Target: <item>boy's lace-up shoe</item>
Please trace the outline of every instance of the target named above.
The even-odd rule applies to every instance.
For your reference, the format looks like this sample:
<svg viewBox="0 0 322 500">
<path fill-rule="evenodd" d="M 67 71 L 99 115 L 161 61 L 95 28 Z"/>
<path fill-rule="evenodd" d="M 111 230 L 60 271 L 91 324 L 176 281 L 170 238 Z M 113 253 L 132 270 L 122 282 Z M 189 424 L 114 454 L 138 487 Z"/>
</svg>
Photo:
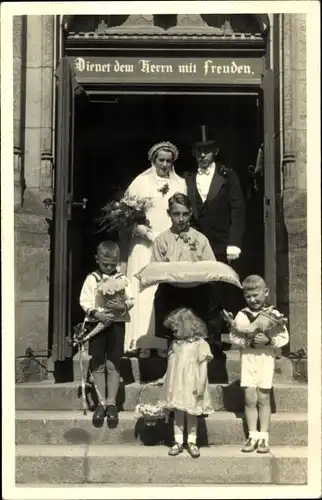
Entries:
<svg viewBox="0 0 322 500">
<path fill-rule="evenodd" d="M 199 449 L 195 443 L 189 443 L 187 447 L 188 451 L 192 458 L 198 458 L 200 457 L 200 453 Z"/>
<path fill-rule="evenodd" d="M 171 456 L 176 456 L 183 452 L 183 444 L 175 443 L 170 449 L 168 453 Z"/>
<path fill-rule="evenodd" d="M 115 404 L 108 404 L 106 408 L 106 416 L 108 420 L 117 420 L 118 418 L 118 413 L 117 408 Z"/>
<path fill-rule="evenodd" d="M 247 453 L 254 452 L 257 446 L 257 441 L 253 438 L 249 438 L 246 442 L 244 446 L 241 450 L 242 452 Z"/>
<path fill-rule="evenodd" d="M 93 426 L 98 428 L 103 426 L 104 421 L 105 417 L 105 409 L 102 405 L 98 405 L 95 410 L 92 420 Z"/>
<path fill-rule="evenodd" d="M 269 446 L 268 442 L 264 439 L 261 439 L 258 444 L 257 449 L 257 453 L 259 453 L 264 454 L 269 452 Z"/>
</svg>

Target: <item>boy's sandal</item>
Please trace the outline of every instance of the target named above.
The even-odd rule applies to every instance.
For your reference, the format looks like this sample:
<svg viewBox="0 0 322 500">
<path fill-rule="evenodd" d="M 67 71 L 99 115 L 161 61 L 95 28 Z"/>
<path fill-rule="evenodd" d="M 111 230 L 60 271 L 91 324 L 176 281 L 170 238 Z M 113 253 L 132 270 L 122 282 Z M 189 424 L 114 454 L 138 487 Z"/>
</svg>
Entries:
<svg viewBox="0 0 322 500">
<path fill-rule="evenodd" d="M 200 453 L 199 449 L 195 443 L 189 443 L 188 446 L 188 451 L 192 458 L 198 458 L 200 455 Z"/>
<path fill-rule="evenodd" d="M 175 443 L 170 449 L 168 453 L 171 456 L 176 456 L 183 452 L 183 445 L 178 443 Z"/>
</svg>

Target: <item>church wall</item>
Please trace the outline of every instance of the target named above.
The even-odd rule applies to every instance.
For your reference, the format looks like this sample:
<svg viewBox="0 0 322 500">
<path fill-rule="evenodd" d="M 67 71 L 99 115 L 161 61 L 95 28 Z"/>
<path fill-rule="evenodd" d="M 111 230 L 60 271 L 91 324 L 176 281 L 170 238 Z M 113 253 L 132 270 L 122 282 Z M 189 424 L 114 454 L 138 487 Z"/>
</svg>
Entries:
<svg viewBox="0 0 322 500">
<path fill-rule="evenodd" d="M 45 356 L 48 342 L 50 269 L 50 229 L 51 209 L 44 209 L 43 198 L 52 198 L 54 103 L 55 25 L 54 16 L 16 16 L 14 22 L 14 163 L 15 205 L 16 315 L 15 336 L 17 365 L 17 381 L 26 380 L 26 365 L 36 380 L 45 376 L 44 371 L 25 363 L 23 357 L 28 346 Z M 278 94 L 276 105 L 277 134 L 275 139 L 277 155 L 277 265 L 278 269 L 277 290 L 279 306 L 289 314 L 291 338 L 290 349 L 295 350 L 306 345 L 307 338 L 306 321 L 306 166 L 306 36 L 305 15 L 274 15 L 273 34 L 270 57 L 275 71 Z"/>
</svg>

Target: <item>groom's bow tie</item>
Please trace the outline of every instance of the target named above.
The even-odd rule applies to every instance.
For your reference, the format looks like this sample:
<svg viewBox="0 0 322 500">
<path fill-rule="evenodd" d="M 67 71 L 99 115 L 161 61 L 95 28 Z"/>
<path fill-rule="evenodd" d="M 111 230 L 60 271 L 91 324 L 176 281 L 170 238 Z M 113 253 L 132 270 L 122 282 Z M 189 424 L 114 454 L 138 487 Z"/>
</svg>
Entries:
<svg viewBox="0 0 322 500">
<path fill-rule="evenodd" d="M 203 168 L 198 168 L 198 174 L 201 175 L 209 175 L 210 173 L 210 169 L 209 167 L 205 169 Z"/>
</svg>

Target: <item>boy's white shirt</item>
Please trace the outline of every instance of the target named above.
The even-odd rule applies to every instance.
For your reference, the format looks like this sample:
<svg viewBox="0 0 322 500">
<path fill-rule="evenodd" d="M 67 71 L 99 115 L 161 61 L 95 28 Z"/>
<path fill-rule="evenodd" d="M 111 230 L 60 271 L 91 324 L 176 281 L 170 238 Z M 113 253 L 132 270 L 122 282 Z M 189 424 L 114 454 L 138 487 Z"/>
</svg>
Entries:
<svg viewBox="0 0 322 500">
<path fill-rule="evenodd" d="M 275 333 L 272 339 L 272 343 L 266 346 L 264 345 L 259 348 L 246 348 L 251 350 L 252 353 L 256 353 L 260 349 L 264 349 L 269 351 L 273 351 L 286 345 L 289 341 L 289 334 L 286 326 L 282 327 L 281 328 L 280 332 Z M 235 320 L 239 328 L 242 328 L 250 325 L 251 323 L 249 319 L 246 314 L 242 310 L 237 313 Z M 229 337 L 231 343 L 240 346 L 241 348 L 245 348 L 245 337 L 235 332 L 230 332 Z M 251 313 L 254 318 L 255 318 L 259 315 L 261 311 L 256 312 L 252 311 L 248 308 L 243 308 Z"/>
<path fill-rule="evenodd" d="M 87 315 L 91 310 L 95 309 L 100 312 L 103 312 L 105 303 L 103 294 L 97 290 L 99 283 L 93 274 L 93 272 L 86 277 L 80 295 L 79 303 L 86 315 L 86 321 L 97 321 Z M 128 278 L 119 272 L 112 276 L 102 274 L 102 278 L 116 279 L 122 276 L 125 282 L 125 304 L 127 308 L 126 314 L 122 315 L 115 319 L 115 321 L 129 321 L 130 319 L 128 312 L 134 305 L 134 298 L 131 284 Z"/>
</svg>

